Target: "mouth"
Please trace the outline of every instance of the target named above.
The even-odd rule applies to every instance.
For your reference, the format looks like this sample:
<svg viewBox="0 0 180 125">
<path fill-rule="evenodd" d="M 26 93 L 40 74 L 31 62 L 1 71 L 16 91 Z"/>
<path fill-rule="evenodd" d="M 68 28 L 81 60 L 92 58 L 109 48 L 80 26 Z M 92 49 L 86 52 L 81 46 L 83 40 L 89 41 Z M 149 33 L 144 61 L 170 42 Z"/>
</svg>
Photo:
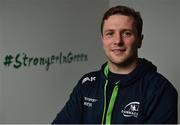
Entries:
<svg viewBox="0 0 180 125">
<path fill-rule="evenodd" d="M 112 52 L 116 54 L 121 54 L 125 52 L 127 50 L 124 48 L 114 48 L 116 49 L 112 49 Z"/>
</svg>

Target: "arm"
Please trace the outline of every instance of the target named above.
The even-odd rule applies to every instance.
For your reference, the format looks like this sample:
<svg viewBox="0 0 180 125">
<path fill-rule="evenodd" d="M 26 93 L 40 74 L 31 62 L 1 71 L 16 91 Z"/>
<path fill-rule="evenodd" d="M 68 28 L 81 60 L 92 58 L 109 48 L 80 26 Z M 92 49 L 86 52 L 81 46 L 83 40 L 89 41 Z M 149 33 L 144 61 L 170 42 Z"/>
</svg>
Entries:
<svg viewBox="0 0 180 125">
<path fill-rule="evenodd" d="M 73 90 L 73 92 L 71 94 L 69 99 L 63 108 L 58 114 L 52 123 L 53 124 L 59 124 L 64 123 L 62 124 L 77 123 L 81 123 L 82 108 L 81 103 L 81 94 L 80 87 L 81 87 L 79 83 Z"/>
<path fill-rule="evenodd" d="M 162 80 L 156 80 L 159 81 L 154 83 L 156 83 L 156 87 L 154 92 L 146 99 L 145 106 L 145 123 L 152 124 L 152 123 L 165 124 L 176 124 L 177 122 L 177 109 L 178 99 L 178 95 L 176 90 L 169 81 L 160 79 Z M 162 83 L 164 84 L 161 84 Z"/>
</svg>

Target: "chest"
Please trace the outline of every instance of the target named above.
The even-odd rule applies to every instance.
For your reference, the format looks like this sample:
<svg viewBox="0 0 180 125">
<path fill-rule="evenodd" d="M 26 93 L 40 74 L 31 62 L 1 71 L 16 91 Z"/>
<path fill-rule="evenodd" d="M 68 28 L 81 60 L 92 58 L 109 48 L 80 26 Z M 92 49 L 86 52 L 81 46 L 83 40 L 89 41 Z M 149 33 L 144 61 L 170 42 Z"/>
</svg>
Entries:
<svg viewBox="0 0 180 125">
<path fill-rule="evenodd" d="M 143 110 L 142 103 L 142 94 L 139 86 L 136 85 L 136 86 L 127 87 L 118 89 L 117 97 L 116 97 L 114 105 L 112 109 L 111 116 L 111 123 L 140 123 L 142 115 L 142 108 Z M 107 86 L 106 94 L 103 87 L 98 87 L 98 89 L 89 90 L 86 94 L 83 95 L 83 99 L 82 103 L 83 107 L 83 121 L 86 123 L 98 123 L 98 124 L 102 123 L 103 114 L 105 120 L 107 116 L 107 109 L 111 107 L 110 103 L 112 96 L 113 87 Z M 106 99 L 106 103 L 105 101 Z"/>
</svg>

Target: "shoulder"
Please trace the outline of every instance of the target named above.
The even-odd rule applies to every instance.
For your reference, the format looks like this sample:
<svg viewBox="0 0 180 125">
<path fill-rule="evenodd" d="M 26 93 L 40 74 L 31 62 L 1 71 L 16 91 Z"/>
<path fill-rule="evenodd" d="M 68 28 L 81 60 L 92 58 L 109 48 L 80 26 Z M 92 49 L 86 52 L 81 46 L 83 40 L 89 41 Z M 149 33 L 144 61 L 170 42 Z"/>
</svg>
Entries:
<svg viewBox="0 0 180 125">
<path fill-rule="evenodd" d="M 79 80 L 75 87 L 75 89 L 82 91 L 84 91 L 89 90 L 94 88 L 98 85 L 100 80 L 99 81 L 101 72 L 102 71 L 98 70 L 96 71 L 89 72 L 83 75 Z"/>
<path fill-rule="evenodd" d="M 178 95 L 176 90 L 172 83 L 166 78 L 161 74 L 156 72 L 150 72 L 145 75 L 143 85 L 143 96 L 142 94 L 143 99 L 143 103 L 144 113 L 144 118 L 147 123 L 172 123 L 176 122 L 177 112 L 177 107 Z"/>
<path fill-rule="evenodd" d="M 79 83 L 79 84 L 86 85 L 93 83 L 99 82 L 100 80 L 104 79 L 103 70 L 105 66 L 107 63 L 104 63 L 101 67 L 101 68 L 95 71 L 92 71 L 85 74 L 80 78 Z"/>
<path fill-rule="evenodd" d="M 148 83 L 149 84 L 150 84 L 156 88 L 165 87 L 170 87 L 174 89 L 175 89 L 172 83 L 165 77 L 161 74 L 157 72 L 150 72 L 145 75 L 145 76 Z"/>
<path fill-rule="evenodd" d="M 146 74 L 145 77 L 144 88 L 144 92 L 148 95 L 152 97 L 153 96 L 159 97 L 158 96 L 162 97 L 163 95 L 170 98 L 172 97 L 174 97 L 172 98 L 177 97 L 178 93 L 177 95 L 177 91 L 176 89 L 170 81 L 161 74 L 157 72 L 150 72 Z"/>
<path fill-rule="evenodd" d="M 88 94 L 92 95 L 91 94 L 96 92 L 96 90 L 97 92 L 100 85 L 100 79 L 99 81 L 100 77 L 99 79 L 100 75 L 100 71 L 94 71 L 92 72 L 86 73 L 86 74 L 82 76 L 78 82 L 78 83 L 75 87 L 75 91 L 76 91 L 82 95 Z"/>
<path fill-rule="evenodd" d="M 100 75 L 100 71 L 98 69 L 97 71 L 93 71 L 85 74 L 86 75 L 83 75 L 79 81 L 79 84 L 85 85 L 93 83 L 99 80 Z"/>
</svg>

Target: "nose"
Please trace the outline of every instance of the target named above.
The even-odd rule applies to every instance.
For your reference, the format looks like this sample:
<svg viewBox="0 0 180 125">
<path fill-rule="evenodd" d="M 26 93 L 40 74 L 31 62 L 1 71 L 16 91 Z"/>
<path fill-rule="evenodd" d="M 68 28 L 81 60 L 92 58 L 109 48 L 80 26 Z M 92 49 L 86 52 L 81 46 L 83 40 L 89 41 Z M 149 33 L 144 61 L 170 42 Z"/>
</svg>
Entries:
<svg viewBox="0 0 180 125">
<path fill-rule="evenodd" d="M 123 44 L 123 39 L 120 33 L 116 33 L 114 41 L 114 44 L 121 45 Z"/>
</svg>

